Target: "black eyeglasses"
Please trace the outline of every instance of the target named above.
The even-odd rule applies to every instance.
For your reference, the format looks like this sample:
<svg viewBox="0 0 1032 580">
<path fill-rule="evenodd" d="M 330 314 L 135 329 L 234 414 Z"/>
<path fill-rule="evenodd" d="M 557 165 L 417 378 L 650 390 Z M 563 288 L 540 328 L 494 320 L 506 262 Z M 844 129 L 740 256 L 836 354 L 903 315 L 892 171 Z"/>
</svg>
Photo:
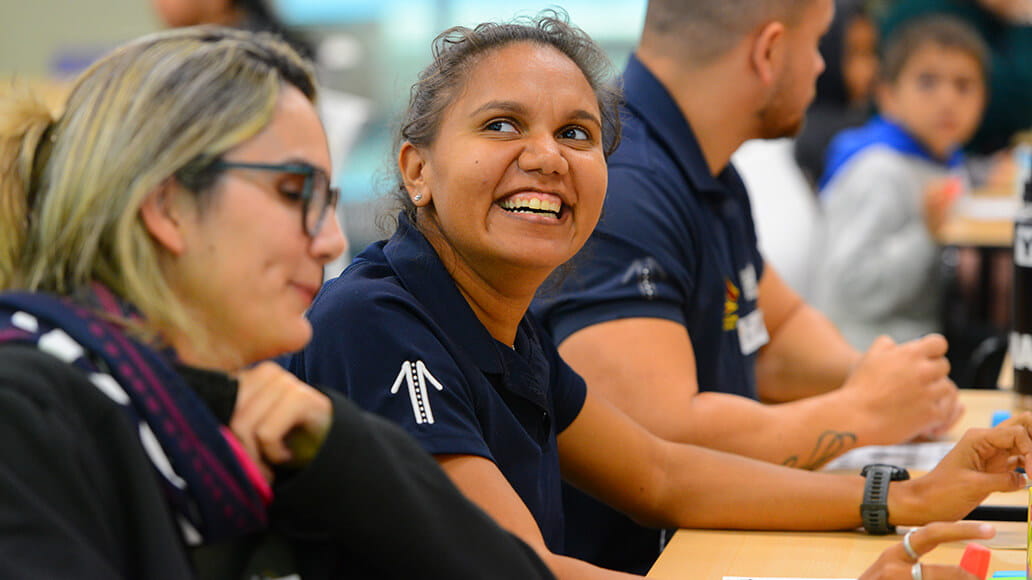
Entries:
<svg viewBox="0 0 1032 580">
<path fill-rule="evenodd" d="M 279 164 L 271 164 L 223 161 L 219 159 L 209 165 L 209 170 L 217 172 L 229 169 L 245 169 L 280 172 L 292 175 L 298 175 L 304 177 L 300 198 L 302 202 L 302 225 L 307 235 L 313 238 L 317 236 L 324 225 L 327 214 L 336 206 L 339 196 L 339 188 L 331 187 L 327 174 L 322 170 L 306 163 L 298 162 Z"/>
</svg>

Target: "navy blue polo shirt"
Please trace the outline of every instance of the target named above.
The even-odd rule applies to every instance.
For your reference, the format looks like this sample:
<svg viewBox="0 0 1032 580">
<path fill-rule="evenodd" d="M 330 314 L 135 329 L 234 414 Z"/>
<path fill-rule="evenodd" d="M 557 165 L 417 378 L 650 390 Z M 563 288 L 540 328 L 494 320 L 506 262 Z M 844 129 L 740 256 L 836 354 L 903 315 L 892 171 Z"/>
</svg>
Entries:
<svg viewBox="0 0 1032 580">
<path fill-rule="evenodd" d="M 662 318 L 684 325 L 693 341 L 699 390 L 726 392 L 756 399 L 755 356 L 766 335 L 761 315 L 757 310 L 757 284 L 763 269 L 746 189 L 734 168 L 730 165 L 715 177 L 711 174 L 690 125 L 667 90 L 637 58 L 632 56 L 623 75 L 626 104 L 622 112 L 623 136 L 619 149 L 609 158 L 609 182 L 602 220 L 556 289 L 543 293 L 534 309 L 558 342 L 580 329 L 605 321 L 636 317 Z M 600 522 L 601 505 L 584 496 L 568 502 L 578 504 L 568 509 L 568 548 L 574 555 L 611 567 L 639 571 L 651 561 L 639 554 L 657 555 L 658 533 L 642 536 L 636 542 L 628 536 L 640 527 L 610 511 L 612 526 Z M 638 545 L 639 556 L 633 555 L 627 545 Z"/>
<path fill-rule="evenodd" d="M 308 313 L 315 333 L 309 345 L 289 361 L 289 369 L 311 385 L 340 390 L 360 406 L 394 421 L 416 438 L 430 454 L 466 454 L 484 457 L 494 462 L 533 514 L 550 549 L 562 554 L 564 525 L 561 501 L 561 479 L 556 437 L 581 411 L 586 393 L 583 380 L 563 362 L 543 327 L 529 316 L 520 321 L 514 349 L 494 339 L 476 317 L 427 240 L 402 215 L 397 232 L 389 240 L 368 246 L 339 277 L 326 283 Z"/>
</svg>

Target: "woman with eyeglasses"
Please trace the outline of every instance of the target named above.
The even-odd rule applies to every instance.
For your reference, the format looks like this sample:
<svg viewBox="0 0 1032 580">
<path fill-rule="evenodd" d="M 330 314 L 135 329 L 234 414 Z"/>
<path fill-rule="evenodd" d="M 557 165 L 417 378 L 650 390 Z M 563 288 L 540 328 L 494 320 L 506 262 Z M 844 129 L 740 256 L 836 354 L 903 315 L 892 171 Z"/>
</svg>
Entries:
<svg viewBox="0 0 1032 580">
<path fill-rule="evenodd" d="M 265 359 L 302 348 L 312 332 L 304 314 L 321 282 L 323 265 L 346 247 L 333 212 L 338 193 L 329 184 L 326 138 L 316 114 L 311 70 L 289 47 L 269 36 L 206 27 L 158 34 L 125 45 L 91 67 L 78 80 L 62 114 L 55 118 L 27 91 L 0 99 L 0 578 L 236 578 L 547 578 L 551 575 L 532 551 L 467 501 L 428 455 L 394 426 L 357 410 L 342 397 L 320 394 Z"/>
</svg>

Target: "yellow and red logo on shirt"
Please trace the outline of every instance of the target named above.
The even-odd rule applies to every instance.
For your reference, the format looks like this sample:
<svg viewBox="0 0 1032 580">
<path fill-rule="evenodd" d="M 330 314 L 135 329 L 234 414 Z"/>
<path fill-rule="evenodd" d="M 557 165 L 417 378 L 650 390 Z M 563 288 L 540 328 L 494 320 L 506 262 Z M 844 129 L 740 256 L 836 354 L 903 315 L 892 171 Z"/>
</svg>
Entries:
<svg viewBox="0 0 1032 580">
<path fill-rule="evenodd" d="M 740 291 L 731 280 L 726 278 L 725 281 L 725 300 L 723 326 L 725 331 L 735 330 L 739 317 L 738 313 L 739 307 L 738 301 L 740 296 Z"/>
</svg>

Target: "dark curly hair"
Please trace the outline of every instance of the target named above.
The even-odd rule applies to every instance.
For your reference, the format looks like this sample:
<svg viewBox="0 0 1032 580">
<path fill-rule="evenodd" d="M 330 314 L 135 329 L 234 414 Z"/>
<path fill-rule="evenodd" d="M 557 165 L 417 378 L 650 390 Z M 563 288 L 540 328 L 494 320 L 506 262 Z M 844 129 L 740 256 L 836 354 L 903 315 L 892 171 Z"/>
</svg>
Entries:
<svg viewBox="0 0 1032 580">
<path fill-rule="evenodd" d="M 620 124 L 618 110 L 621 92 L 611 81 L 612 71 L 610 61 L 602 49 L 582 30 L 570 24 L 564 11 L 547 10 L 534 17 L 521 18 L 505 23 L 482 23 L 472 28 L 458 26 L 450 28 L 437 36 L 432 44 L 433 60 L 420 74 L 411 89 L 409 103 L 394 139 L 393 152 L 396 160 L 402 144 L 406 141 L 417 146 L 429 146 L 435 140 L 444 112 L 451 100 L 463 87 L 470 71 L 484 55 L 515 43 L 528 42 L 552 47 L 568 57 L 583 73 L 596 95 L 602 119 L 603 150 L 607 158 L 616 148 L 620 139 Z M 416 224 L 416 208 L 410 199 L 398 172 L 395 167 L 391 194 L 398 209 L 406 214 Z"/>
</svg>

